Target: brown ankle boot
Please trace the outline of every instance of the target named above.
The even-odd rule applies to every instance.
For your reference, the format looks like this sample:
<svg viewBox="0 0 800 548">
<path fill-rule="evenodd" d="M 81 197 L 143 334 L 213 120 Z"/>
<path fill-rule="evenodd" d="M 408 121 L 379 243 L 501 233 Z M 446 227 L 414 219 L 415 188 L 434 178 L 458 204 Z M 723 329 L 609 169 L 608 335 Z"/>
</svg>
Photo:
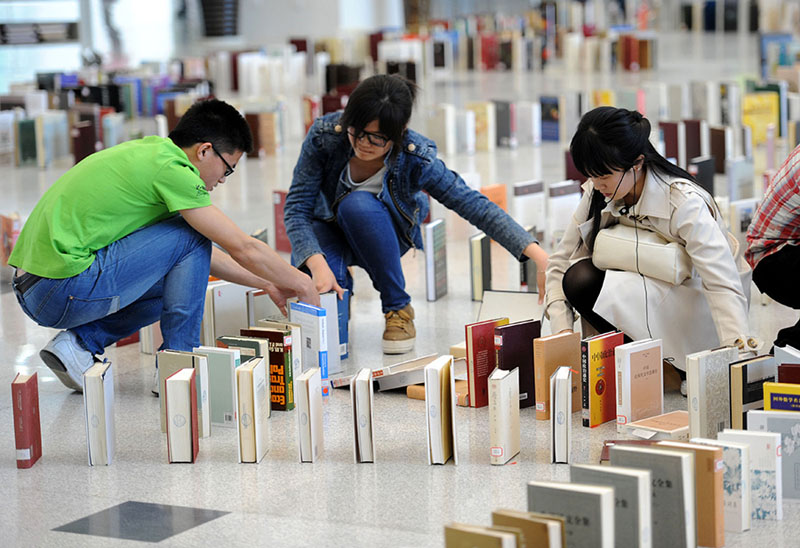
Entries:
<svg viewBox="0 0 800 548">
<path fill-rule="evenodd" d="M 413 321 L 414 319 L 414 310 L 410 303 L 402 309 L 385 313 L 385 330 L 383 334 L 383 352 L 386 354 L 402 354 L 408 352 L 413 349 L 415 341 L 416 333 Z"/>
</svg>

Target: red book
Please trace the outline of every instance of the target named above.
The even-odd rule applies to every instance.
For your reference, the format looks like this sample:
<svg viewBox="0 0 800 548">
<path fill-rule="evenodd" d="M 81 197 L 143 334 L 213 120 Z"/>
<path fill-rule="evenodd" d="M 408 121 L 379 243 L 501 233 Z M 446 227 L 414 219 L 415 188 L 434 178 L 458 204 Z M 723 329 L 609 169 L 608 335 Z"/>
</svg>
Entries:
<svg viewBox="0 0 800 548">
<path fill-rule="evenodd" d="M 284 223 L 284 208 L 288 192 L 284 190 L 274 190 L 273 194 L 275 233 L 275 250 L 282 252 L 291 253 L 292 249 L 291 243 L 288 237 Z"/>
<path fill-rule="evenodd" d="M 42 455 L 41 432 L 39 409 L 38 386 L 38 378 L 37 373 L 30 375 L 17 374 L 11 386 L 13 405 L 13 413 L 17 461 L 17 468 L 24 469 L 31 468 Z"/>
<path fill-rule="evenodd" d="M 189 382 L 188 386 L 189 390 L 189 404 L 190 409 L 189 424 L 192 446 L 191 462 L 196 462 L 199 451 L 199 428 L 197 404 L 196 373 L 194 369 L 187 368 L 179 370 L 166 379 L 168 380 L 174 377 L 185 374 L 184 372 L 190 371 Z M 168 459 L 170 463 L 175 462 L 186 462 L 184 461 L 173 461 L 173 455 L 171 450 L 170 437 L 170 430 L 172 426 L 172 420 L 170 420 L 169 398 L 169 394 L 165 394 L 165 399 L 167 422 L 167 437 Z M 164 392 L 168 392 L 167 388 Z"/>
<path fill-rule="evenodd" d="M 498 64 L 500 55 L 498 37 L 494 34 L 481 34 L 480 38 L 481 42 L 481 68 L 484 70 L 494 70 Z"/>
<path fill-rule="evenodd" d="M 315 95 L 307 95 L 309 94 L 303 96 L 303 118 L 306 135 L 317 117 L 321 116 L 321 106 L 319 97 Z"/>
<path fill-rule="evenodd" d="M 778 382 L 781 383 L 800 384 L 800 364 L 786 363 L 778 365 Z"/>
<path fill-rule="evenodd" d="M 494 328 L 509 324 L 508 318 L 500 318 L 465 325 L 467 367 L 470 407 L 482 407 L 488 405 L 488 377 L 496 367 L 496 356 L 494 340 Z"/>
</svg>

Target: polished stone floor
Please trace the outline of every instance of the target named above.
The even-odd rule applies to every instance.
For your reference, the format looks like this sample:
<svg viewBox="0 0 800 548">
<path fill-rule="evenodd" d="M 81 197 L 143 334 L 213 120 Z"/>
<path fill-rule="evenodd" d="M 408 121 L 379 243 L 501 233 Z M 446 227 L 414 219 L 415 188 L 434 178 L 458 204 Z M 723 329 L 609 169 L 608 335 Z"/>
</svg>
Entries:
<svg viewBox="0 0 800 548">
<path fill-rule="evenodd" d="M 6 285 L 0 292 L 0 363 L 5 381 L 0 390 L 0 479 L 2 545 L 28 546 L 85 546 L 132 545 L 138 540 L 177 546 L 218 545 L 316 546 L 442 546 L 444 525 L 452 521 L 488 524 L 492 508 L 525 509 L 527 480 L 568 480 L 568 466 L 549 464 L 548 423 L 534 421 L 532 410 L 521 414 L 522 452 L 504 468 L 489 465 L 488 409 L 457 408 L 459 465 L 431 466 L 427 465 L 424 403 L 399 393 L 375 394 L 376 463 L 354 465 L 350 399 L 347 390 L 337 390 L 324 402 L 324 455 L 316 465 L 298 463 L 295 414 L 275 412 L 269 422 L 269 453 L 260 465 L 237 464 L 235 430 L 215 427 L 210 438 L 201 440 L 199 461 L 192 465 L 168 465 L 165 438 L 160 432 L 158 400 L 149 394 L 154 359 L 130 345 L 106 350 L 115 367 L 117 450 L 113 466 L 87 467 L 82 397 L 64 388 L 38 359 L 38 351 L 55 332 L 37 326 L 22 313 Z M 756 72 L 756 40 L 694 35 L 665 36 L 659 51 L 660 71 L 655 73 L 567 76 L 555 67 L 543 75 L 467 74 L 426 82 L 413 126 L 422 129 L 425 109 L 434 101 L 461 103 L 471 99 L 532 98 L 540 93 L 579 88 L 628 86 L 654 79 L 672 82 L 688 78 L 727 78 Z M 432 215 L 447 220 L 448 295 L 433 304 L 425 301 L 424 254 L 410 252 L 402 259 L 408 287 L 416 309 L 418 337 L 414 355 L 446 353 L 450 344 L 463 340 L 463 324 L 477 317 L 479 304 L 470 301 L 467 239 L 475 229 L 436 203 Z M 212 201 L 248 231 L 273 226 L 271 191 L 288 188 L 300 143 L 289 143 L 279 156 L 242 162 L 233 178 L 213 192 Z M 564 178 L 560 145 L 445 158 L 450 169 L 480 174 L 483 183 L 510 183 L 539 177 L 551 183 Z M 38 371 L 44 457 L 30 470 L 15 469 L 9 383 L 16 372 Z M 381 355 L 380 340 L 383 325 L 378 298 L 365 273 L 357 268 L 350 334 L 351 356 L 345 363 L 347 371 L 399 362 L 400 358 Z M 5 168 L 1 186 L 0 210 L 28 214 L 43 191 L 65 170 L 63 166 L 46 170 Z M 751 532 L 727 535 L 727 546 L 748 547 L 769 541 L 775 548 L 797 546 L 800 503 L 785 502 L 783 522 L 754 522 Z M 761 298 L 753 288 L 752 332 L 769 341 L 780 327 L 796 320 L 797 313 Z M 597 462 L 602 440 L 617 437 L 610 423 L 592 430 L 581 428 L 577 414 L 573 419 L 573 453 L 575 463 Z M 510 288 L 514 264 L 500 247 L 493 243 L 495 289 Z M 687 402 L 675 391 L 666 394 L 666 410 L 685 408 Z"/>
</svg>

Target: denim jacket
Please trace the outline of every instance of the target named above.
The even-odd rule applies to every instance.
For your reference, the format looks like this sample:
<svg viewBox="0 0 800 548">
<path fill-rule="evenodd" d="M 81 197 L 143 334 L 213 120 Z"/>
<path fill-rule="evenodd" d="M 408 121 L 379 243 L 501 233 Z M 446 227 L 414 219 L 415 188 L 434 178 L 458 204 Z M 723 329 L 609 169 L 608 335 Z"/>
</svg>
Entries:
<svg viewBox="0 0 800 548">
<path fill-rule="evenodd" d="M 395 229 L 406 248 L 423 248 L 420 224 L 428 214 L 429 204 L 423 190 L 497 241 L 519 260 L 528 260 L 523 254 L 524 249 L 535 240 L 505 212 L 482 194 L 469 188 L 458 174 L 448 169 L 438 157 L 434 141 L 408 129 L 404 135 L 402 148 L 389 152 L 384 161 L 387 167 L 382 189 L 377 196 L 386 206 L 394 222 Z M 304 140 L 284 208 L 284 222 L 292 247 L 292 263 L 301 267 L 311 255 L 323 253 L 311 227 L 311 220 L 335 221 L 338 202 L 352 190 L 339 182 L 341 172 L 354 153 L 348 139 L 346 129 L 339 124 L 341 113 L 335 112 L 317 118 Z"/>
</svg>

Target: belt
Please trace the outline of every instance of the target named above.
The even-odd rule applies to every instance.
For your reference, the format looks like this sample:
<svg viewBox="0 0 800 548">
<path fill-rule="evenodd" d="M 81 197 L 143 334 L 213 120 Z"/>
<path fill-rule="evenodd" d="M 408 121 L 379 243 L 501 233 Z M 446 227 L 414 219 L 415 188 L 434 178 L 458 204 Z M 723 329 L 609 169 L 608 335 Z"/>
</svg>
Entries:
<svg viewBox="0 0 800 548">
<path fill-rule="evenodd" d="M 42 277 L 29 273 L 31 272 L 26 272 L 20 276 L 14 278 L 12 282 L 13 285 L 20 294 L 20 295 L 24 295 L 28 289 L 29 289 L 39 281 Z"/>
</svg>

